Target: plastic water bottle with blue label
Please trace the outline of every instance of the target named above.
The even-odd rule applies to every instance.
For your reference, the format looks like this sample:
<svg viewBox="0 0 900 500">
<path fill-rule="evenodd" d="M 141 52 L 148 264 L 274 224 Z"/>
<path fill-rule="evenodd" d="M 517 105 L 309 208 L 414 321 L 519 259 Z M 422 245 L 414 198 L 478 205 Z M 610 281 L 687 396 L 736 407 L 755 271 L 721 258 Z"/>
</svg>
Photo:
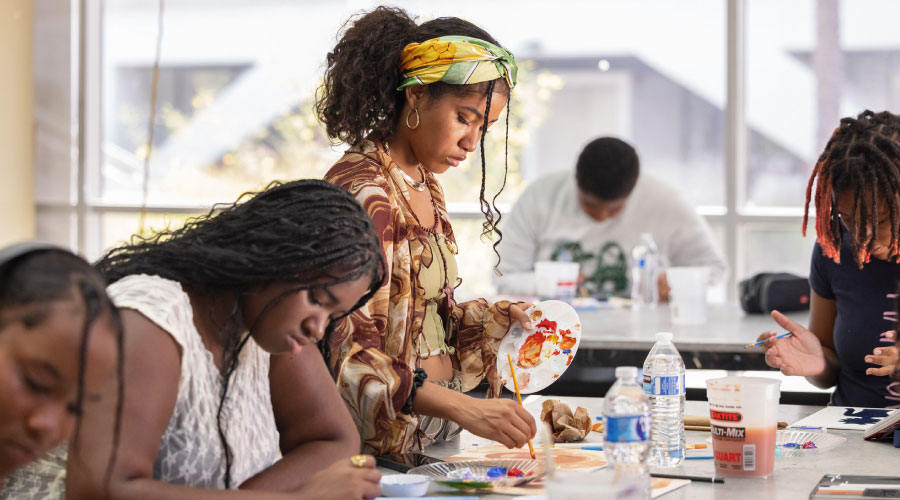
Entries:
<svg viewBox="0 0 900 500">
<path fill-rule="evenodd" d="M 684 424 L 685 380 L 685 365 L 679 353 L 672 342 L 673 333 L 661 332 L 656 334 L 656 341 L 643 365 L 643 387 L 649 398 L 652 417 L 652 430 L 651 434 L 652 446 L 649 462 L 650 466 L 669 467 L 679 465 L 684 460 L 685 450 Z"/>
<path fill-rule="evenodd" d="M 605 438 L 604 449 L 607 459 L 615 468 L 614 482 L 617 491 L 629 494 L 616 496 L 617 499 L 621 497 L 641 499 L 651 499 L 650 477 L 647 462 L 650 446 L 651 417 L 648 398 L 637 380 L 639 370 L 635 367 L 617 367 L 615 373 L 617 380 L 607 393 L 604 403 L 604 426 Z"/>
<path fill-rule="evenodd" d="M 641 242 L 632 249 L 632 262 L 631 275 L 632 285 L 631 296 L 634 308 L 638 309 L 651 307 L 655 307 L 658 303 L 658 286 L 657 282 L 659 271 L 660 261 L 658 249 L 650 233 L 642 233 L 640 237 Z"/>
</svg>

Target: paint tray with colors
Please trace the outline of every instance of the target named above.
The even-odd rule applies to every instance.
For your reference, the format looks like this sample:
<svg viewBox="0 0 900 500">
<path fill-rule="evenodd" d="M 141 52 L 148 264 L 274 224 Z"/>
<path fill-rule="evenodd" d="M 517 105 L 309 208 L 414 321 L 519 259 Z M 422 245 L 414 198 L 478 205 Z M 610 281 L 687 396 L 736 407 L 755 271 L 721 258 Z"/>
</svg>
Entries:
<svg viewBox="0 0 900 500">
<path fill-rule="evenodd" d="M 814 432 L 802 430 L 793 430 L 789 429 L 782 431 L 776 431 L 776 457 L 797 457 L 813 455 L 824 452 L 837 447 L 843 444 L 847 441 L 846 437 L 840 435 L 820 432 Z"/>
<path fill-rule="evenodd" d="M 490 490 L 496 487 L 505 487 L 523 484 L 543 474 L 545 465 L 542 461 L 527 459 L 482 459 L 480 460 L 466 460 L 451 462 L 443 462 L 428 464 L 411 469 L 407 474 L 419 474 L 430 477 L 435 483 L 451 488 L 461 490 Z M 497 473 L 502 470 L 502 474 Z"/>
<path fill-rule="evenodd" d="M 527 394 L 542 390 L 557 380 L 565 371 L 572 362 L 577 351 L 581 338 L 581 323 L 577 313 L 569 304 L 556 300 L 548 300 L 536 304 L 525 311 L 530 317 L 533 327 L 531 331 L 525 331 L 517 322 L 500 343 L 497 359 L 506 359 L 508 353 L 512 356 L 521 394 Z M 509 366 L 505 363 L 498 363 L 498 370 L 506 388 L 511 391 L 515 390 Z"/>
</svg>

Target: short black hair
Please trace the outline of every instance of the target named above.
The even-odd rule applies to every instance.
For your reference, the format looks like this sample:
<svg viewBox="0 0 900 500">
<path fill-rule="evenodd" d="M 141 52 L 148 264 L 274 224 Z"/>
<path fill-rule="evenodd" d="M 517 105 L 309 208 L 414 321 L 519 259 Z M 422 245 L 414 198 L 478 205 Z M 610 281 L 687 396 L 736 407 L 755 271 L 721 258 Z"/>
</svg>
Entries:
<svg viewBox="0 0 900 500">
<path fill-rule="evenodd" d="M 578 188 L 582 191 L 604 200 L 616 200 L 628 197 L 636 184 L 639 173 L 639 159 L 635 150 L 632 146 L 619 139 L 611 137 L 602 137 L 589 142 L 579 155 L 576 165 L 576 179 Z"/>
</svg>

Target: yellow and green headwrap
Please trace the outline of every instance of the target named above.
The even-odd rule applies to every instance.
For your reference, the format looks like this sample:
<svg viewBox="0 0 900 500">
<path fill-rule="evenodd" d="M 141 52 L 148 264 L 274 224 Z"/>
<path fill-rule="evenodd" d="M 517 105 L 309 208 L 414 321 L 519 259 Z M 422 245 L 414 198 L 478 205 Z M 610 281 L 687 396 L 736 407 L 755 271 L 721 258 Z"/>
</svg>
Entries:
<svg viewBox="0 0 900 500">
<path fill-rule="evenodd" d="M 401 59 L 401 84 L 396 90 L 400 90 L 408 86 L 441 82 L 451 84 L 471 84 L 494 80 L 501 77 L 505 79 L 510 88 L 514 87 L 516 82 L 517 66 L 513 55 L 503 48 L 480 39 L 460 36 L 445 36 L 418 43 L 411 43 L 403 49 Z"/>
</svg>

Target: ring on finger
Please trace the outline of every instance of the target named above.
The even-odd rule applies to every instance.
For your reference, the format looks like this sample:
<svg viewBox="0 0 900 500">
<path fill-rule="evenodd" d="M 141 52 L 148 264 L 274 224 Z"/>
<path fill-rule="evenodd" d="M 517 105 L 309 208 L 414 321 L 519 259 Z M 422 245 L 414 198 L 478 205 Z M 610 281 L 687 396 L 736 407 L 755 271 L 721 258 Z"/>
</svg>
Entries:
<svg viewBox="0 0 900 500">
<path fill-rule="evenodd" d="M 362 468 L 366 467 L 367 463 L 367 459 L 366 455 L 358 454 L 350 457 L 351 464 L 358 468 Z"/>
</svg>

